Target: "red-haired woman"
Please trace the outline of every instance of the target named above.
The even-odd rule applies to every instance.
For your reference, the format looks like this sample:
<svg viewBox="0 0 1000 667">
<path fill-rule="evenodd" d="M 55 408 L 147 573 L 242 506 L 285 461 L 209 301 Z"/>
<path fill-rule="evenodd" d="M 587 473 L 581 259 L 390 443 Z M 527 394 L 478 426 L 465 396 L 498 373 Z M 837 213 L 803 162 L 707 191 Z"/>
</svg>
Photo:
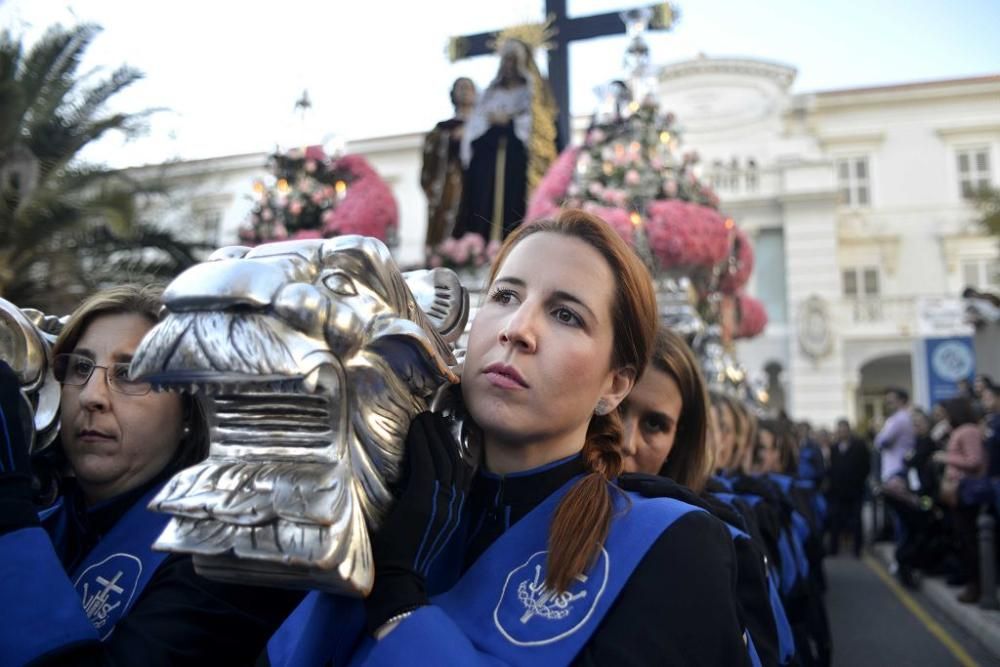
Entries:
<svg viewBox="0 0 1000 667">
<path fill-rule="evenodd" d="M 409 479 L 396 506 L 373 541 L 376 575 L 373 591 L 365 603 L 367 625 L 373 636 L 352 655 L 355 662 L 366 664 L 710 664 L 740 665 L 750 661 L 734 596 L 735 559 L 732 542 L 724 525 L 706 512 L 671 498 L 646 499 L 614 485 L 623 468 L 621 420 L 617 408 L 644 371 L 656 331 L 656 306 L 648 272 L 608 225 L 580 211 L 564 211 L 557 219 L 522 227 L 507 239 L 493 267 L 487 297 L 472 326 L 462 380 L 462 394 L 473 434 L 482 441 L 482 462 L 464 495 L 466 471 L 441 423 L 425 416 L 414 423 L 408 443 Z"/>
</svg>

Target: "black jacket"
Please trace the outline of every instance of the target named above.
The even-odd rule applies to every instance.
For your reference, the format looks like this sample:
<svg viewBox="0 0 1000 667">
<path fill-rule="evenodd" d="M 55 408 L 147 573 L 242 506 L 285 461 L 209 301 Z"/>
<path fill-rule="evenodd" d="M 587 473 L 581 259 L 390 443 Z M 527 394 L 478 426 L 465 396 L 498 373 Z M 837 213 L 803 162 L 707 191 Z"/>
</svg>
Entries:
<svg viewBox="0 0 1000 667">
<path fill-rule="evenodd" d="M 870 472 L 871 458 L 868 449 L 862 440 L 852 436 L 842 452 L 840 442 L 831 445 L 830 455 L 829 486 L 828 493 L 831 499 L 850 500 L 860 500 L 864 495 L 866 482 Z"/>
</svg>

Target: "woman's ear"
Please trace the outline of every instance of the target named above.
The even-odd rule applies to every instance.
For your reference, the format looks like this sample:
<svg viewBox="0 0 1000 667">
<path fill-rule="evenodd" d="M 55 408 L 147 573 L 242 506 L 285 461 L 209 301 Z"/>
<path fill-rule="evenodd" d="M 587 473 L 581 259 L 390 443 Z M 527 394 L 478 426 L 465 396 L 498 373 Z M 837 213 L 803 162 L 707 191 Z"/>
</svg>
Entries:
<svg viewBox="0 0 1000 667">
<path fill-rule="evenodd" d="M 612 410 L 618 407 L 631 391 L 635 384 L 636 380 L 636 371 L 634 367 L 628 366 L 610 371 L 608 389 L 602 394 L 601 399 Z"/>
</svg>

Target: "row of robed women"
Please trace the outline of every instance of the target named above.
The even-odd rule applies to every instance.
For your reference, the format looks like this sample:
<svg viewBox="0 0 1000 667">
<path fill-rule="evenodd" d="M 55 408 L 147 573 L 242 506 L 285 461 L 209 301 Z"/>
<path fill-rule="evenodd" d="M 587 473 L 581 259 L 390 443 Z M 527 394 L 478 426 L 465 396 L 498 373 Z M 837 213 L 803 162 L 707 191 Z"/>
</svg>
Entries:
<svg viewBox="0 0 1000 667">
<path fill-rule="evenodd" d="M 42 508 L 38 503 L 39 462 L 28 455 L 31 424 L 24 419 L 17 378 L 0 364 L 0 589 L 7 604 L 0 642 L 0 664 L 284 665 L 405 664 L 758 665 L 823 664 L 829 660 L 829 638 L 822 609 L 818 530 L 823 509 L 807 483 L 788 476 L 777 435 L 732 399 L 708 396 L 696 361 L 682 339 L 657 327 L 657 308 L 648 270 L 605 222 L 580 211 L 563 211 L 557 218 L 520 228 L 507 239 L 491 270 L 488 291 L 471 328 L 460 384 L 466 426 L 482 444 L 480 461 L 468 461 L 441 415 L 423 413 L 412 422 L 406 444 L 405 473 L 394 506 L 371 538 L 375 575 L 372 591 L 363 601 L 327 594 L 215 582 L 195 574 L 190 555 L 156 553 L 149 548 L 169 518 L 145 509 L 151 497 L 178 471 L 207 455 L 207 427 L 195 401 L 183 394 L 159 393 L 128 375 L 130 358 L 161 312 L 157 290 L 125 286 L 95 294 L 72 314 L 53 349 L 55 375 L 62 385 L 59 494 Z"/>
</svg>

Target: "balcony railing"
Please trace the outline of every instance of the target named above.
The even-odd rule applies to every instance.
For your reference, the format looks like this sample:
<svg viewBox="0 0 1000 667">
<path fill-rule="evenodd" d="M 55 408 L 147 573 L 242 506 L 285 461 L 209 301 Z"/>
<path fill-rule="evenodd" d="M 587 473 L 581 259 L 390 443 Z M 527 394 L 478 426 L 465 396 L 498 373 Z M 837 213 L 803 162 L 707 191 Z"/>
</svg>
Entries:
<svg viewBox="0 0 1000 667">
<path fill-rule="evenodd" d="M 708 181 L 719 196 L 725 200 L 766 197 L 777 196 L 781 191 L 781 172 L 775 169 L 718 167 L 713 165 L 705 168 L 703 174 L 703 178 Z"/>
<path fill-rule="evenodd" d="M 961 301 L 955 296 L 915 295 L 845 297 L 836 309 L 842 333 L 848 337 L 855 336 L 901 336 L 928 335 L 934 331 L 958 331 L 964 328 Z"/>
<path fill-rule="evenodd" d="M 904 325 L 910 325 L 915 322 L 916 314 L 916 298 L 911 296 L 896 297 L 880 296 L 869 296 L 844 299 L 850 318 L 850 322 L 854 324 L 880 323 L 889 322 Z"/>
</svg>

